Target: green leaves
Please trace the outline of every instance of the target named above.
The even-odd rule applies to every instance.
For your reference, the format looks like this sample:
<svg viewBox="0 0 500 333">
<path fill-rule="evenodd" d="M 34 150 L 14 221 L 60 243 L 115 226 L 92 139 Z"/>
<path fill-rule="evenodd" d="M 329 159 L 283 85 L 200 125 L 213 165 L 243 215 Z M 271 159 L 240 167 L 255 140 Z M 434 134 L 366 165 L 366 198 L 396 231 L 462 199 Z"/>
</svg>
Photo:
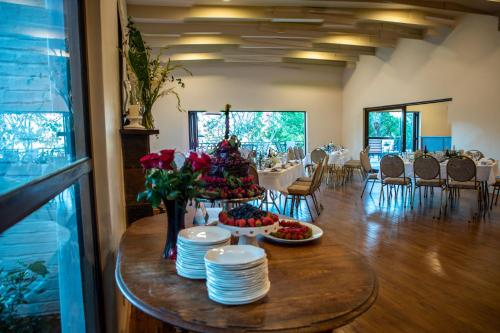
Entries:
<svg viewBox="0 0 500 333">
<path fill-rule="evenodd" d="M 10 270 L 0 269 L 0 300 L 0 331 L 17 332 L 31 332 L 40 331 L 37 319 L 30 319 L 33 317 L 21 317 L 17 315 L 17 309 L 19 305 L 28 304 L 28 300 L 26 298 L 26 294 L 31 291 L 31 285 L 36 281 L 46 276 L 49 272 L 43 261 L 36 261 L 30 264 L 26 264 L 19 262 L 19 267 Z M 44 291 L 37 288 L 36 292 L 40 293 Z M 32 327 L 32 330 L 27 329 Z"/>
<path fill-rule="evenodd" d="M 28 265 L 27 268 L 32 272 L 38 275 L 45 277 L 48 273 L 48 271 L 45 265 L 44 266 L 44 261 L 37 261 Z"/>
<path fill-rule="evenodd" d="M 151 55 L 151 50 L 143 40 L 140 32 L 129 18 L 128 31 L 128 50 L 122 50 L 122 54 L 126 57 L 128 66 L 135 76 L 136 82 L 132 82 L 141 89 L 138 97 L 144 109 L 143 124 L 148 128 L 154 128 L 154 123 L 151 115 L 151 111 L 154 104 L 159 97 L 171 94 L 175 96 L 177 100 L 177 110 L 183 111 L 181 104 L 179 95 L 175 88 L 184 88 L 185 85 L 182 79 L 175 76 L 174 73 L 179 69 L 190 75 L 192 73 L 179 64 L 173 65 L 169 58 L 166 64 L 162 63 L 161 58 L 162 53 L 160 50 L 156 56 Z M 171 85 L 169 88 L 164 89 L 167 82 Z"/>
<path fill-rule="evenodd" d="M 172 171 L 153 169 L 147 171 L 145 185 L 145 190 L 137 195 L 137 202 L 146 201 L 151 203 L 153 207 L 158 207 L 161 203 L 162 200 L 177 200 L 186 202 L 198 196 L 200 184 L 199 180 L 200 172 L 194 172 L 187 160 L 180 169 Z"/>
</svg>

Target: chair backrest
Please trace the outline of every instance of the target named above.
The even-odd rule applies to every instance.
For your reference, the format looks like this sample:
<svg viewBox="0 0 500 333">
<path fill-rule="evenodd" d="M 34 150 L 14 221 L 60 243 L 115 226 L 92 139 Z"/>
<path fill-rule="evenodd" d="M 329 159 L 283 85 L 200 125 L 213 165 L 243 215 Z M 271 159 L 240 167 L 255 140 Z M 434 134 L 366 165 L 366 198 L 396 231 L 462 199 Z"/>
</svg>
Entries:
<svg viewBox="0 0 500 333">
<path fill-rule="evenodd" d="M 447 166 L 447 177 L 452 180 L 461 182 L 472 181 L 472 180 L 476 181 L 476 165 L 474 161 L 470 158 L 465 156 L 456 156 L 458 157 L 453 157 L 448 161 Z"/>
<path fill-rule="evenodd" d="M 298 147 L 294 147 L 293 150 L 294 155 L 296 160 L 300 160 L 302 159 L 300 155 L 299 149 Z"/>
<path fill-rule="evenodd" d="M 386 177 L 397 178 L 403 176 L 405 171 L 404 162 L 398 155 L 390 154 L 385 156 L 380 160 L 380 165 L 382 177 L 388 176 Z"/>
<path fill-rule="evenodd" d="M 300 160 L 304 159 L 305 157 L 304 151 L 302 147 L 298 147 L 297 149 L 298 149 Z"/>
<path fill-rule="evenodd" d="M 294 149 L 291 147 L 288 148 L 287 157 L 289 161 L 291 160 L 295 160 L 296 159 L 295 156 Z"/>
<path fill-rule="evenodd" d="M 361 165 L 364 171 L 367 173 L 371 172 L 372 169 L 370 160 L 368 152 L 365 150 L 364 150 L 360 152 L 360 159 Z"/>
<path fill-rule="evenodd" d="M 418 177 L 425 180 L 430 180 L 438 178 L 441 179 L 440 169 L 440 165 L 438 160 L 432 156 L 426 154 L 416 158 L 413 165 L 414 169 L 414 175 L 416 179 Z"/>
<path fill-rule="evenodd" d="M 311 161 L 316 164 L 319 164 L 321 160 L 323 160 L 327 155 L 325 151 L 319 148 L 317 148 L 311 152 Z"/>
<path fill-rule="evenodd" d="M 311 190 L 314 191 L 318 189 L 321 185 L 325 171 L 327 171 L 328 165 L 329 156 L 327 154 L 320 162 L 317 167 L 314 176 L 313 174 L 313 180 L 311 184 Z M 316 172 L 318 172 L 318 174 L 316 178 L 314 178 L 315 175 L 316 177 Z"/>
<path fill-rule="evenodd" d="M 249 176 L 252 176 L 254 180 L 254 184 L 255 183 L 259 185 L 259 177 L 258 172 L 255 166 L 251 165 L 250 164 L 248 172 Z"/>
</svg>

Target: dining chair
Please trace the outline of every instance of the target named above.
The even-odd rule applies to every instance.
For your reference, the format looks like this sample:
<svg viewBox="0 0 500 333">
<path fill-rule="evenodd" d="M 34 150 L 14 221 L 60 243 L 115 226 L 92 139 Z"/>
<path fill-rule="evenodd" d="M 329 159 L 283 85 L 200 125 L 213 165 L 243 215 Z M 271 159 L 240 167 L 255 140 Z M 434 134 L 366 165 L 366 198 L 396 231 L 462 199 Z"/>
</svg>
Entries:
<svg viewBox="0 0 500 333">
<path fill-rule="evenodd" d="M 300 160 L 303 160 L 305 158 L 304 149 L 302 147 L 298 147 L 298 149 Z"/>
<path fill-rule="evenodd" d="M 310 176 L 320 161 L 324 159 L 327 155 L 325 151 L 319 148 L 316 148 L 311 152 L 310 157 L 311 163 L 305 166 L 307 171 Z"/>
<path fill-rule="evenodd" d="M 482 200 L 481 197 L 481 188 L 480 183 L 477 179 L 477 171 L 476 163 L 470 158 L 466 156 L 456 156 L 458 157 L 453 157 L 448 161 L 446 169 L 447 171 L 447 188 L 448 194 L 446 199 L 445 214 L 447 213 L 448 202 L 458 198 L 457 193 L 462 190 L 469 190 L 476 191 L 477 195 L 477 205 L 478 213 L 481 209 Z"/>
<path fill-rule="evenodd" d="M 285 200 L 284 211 L 286 211 L 287 203 L 290 196 L 291 202 L 290 215 L 293 216 L 294 207 L 298 208 L 301 201 L 304 200 L 306 203 L 312 221 L 314 221 L 314 217 L 311 210 L 307 198 L 311 197 L 315 207 L 318 217 L 320 214 L 320 204 L 316 197 L 316 193 L 319 189 L 321 185 L 321 179 L 323 175 L 323 171 L 327 164 L 326 158 L 320 161 L 320 165 L 315 170 L 312 178 L 310 182 L 297 181 L 287 188 L 287 196 Z"/>
<path fill-rule="evenodd" d="M 287 157 L 288 161 L 294 160 L 296 159 L 294 149 L 295 148 L 289 147 L 287 153 Z"/>
<path fill-rule="evenodd" d="M 363 196 L 367 187 L 367 186 L 370 182 L 372 183 L 369 194 L 371 194 L 374 186 L 379 180 L 378 177 L 378 170 L 374 170 L 371 165 L 371 163 L 369 157 L 368 151 L 366 149 L 360 152 L 360 158 L 361 164 L 365 178 L 365 183 L 361 194 L 361 198 L 363 198 Z"/>
<path fill-rule="evenodd" d="M 346 172 L 346 179 L 350 179 L 354 176 L 354 171 L 358 171 L 359 172 L 362 179 L 364 179 L 363 169 L 360 160 L 354 160 L 352 159 L 345 162 L 343 166 Z M 363 148 L 362 152 L 366 150 L 364 149 Z"/>
<path fill-rule="evenodd" d="M 299 149 L 298 147 L 294 147 L 293 150 L 294 156 L 296 161 L 297 160 L 302 160 Z"/>
<path fill-rule="evenodd" d="M 390 200 L 394 189 L 395 199 L 397 199 L 398 189 L 401 188 L 402 193 L 403 205 L 406 205 L 406 199 L 408 196 L 408 191 L 411 199 L 412 193 L 412 183 L 411 178 L 406 176 L 404 162 L 398 155 L 390 154 L 385 156 L 380 160 L 381 174 L 381 189 L 379 199 L 379 205 L 384 195 L 384 187 L 387 191 L 387 199 Z"/>
<path fill-rule="evenodd" d="M 500 177 L 497 177 L 496 180 L 495 184 L 493 184 L 493 191 L 491 200 L 490 209 L 494 208 L 493 207 L 493 202 L 495 202 L 495 206 L 497 205 L 499 196 L 500 196 Z"/>
<path fill-rule="evenodd" d="M 425 154 L 415 159 L 413 164 L 414 176 L 414 182 L 415 186 L 412 201 L 412 209 L 414 206 L 415 196 L 418 188 L 419 194 L 419 203 L 421 206 L 422 200 L 422 187 L 424 187 L 425 191 L 424 197 L 427 193 L 428 189 L 441 188 L 439 217 L 441 216 L 442 210 L 442 201 L 443 193 L 446 188 L 446 182 L 441 175 L 441 166 L 438 160 L 435 157 Z"/>
</svg>

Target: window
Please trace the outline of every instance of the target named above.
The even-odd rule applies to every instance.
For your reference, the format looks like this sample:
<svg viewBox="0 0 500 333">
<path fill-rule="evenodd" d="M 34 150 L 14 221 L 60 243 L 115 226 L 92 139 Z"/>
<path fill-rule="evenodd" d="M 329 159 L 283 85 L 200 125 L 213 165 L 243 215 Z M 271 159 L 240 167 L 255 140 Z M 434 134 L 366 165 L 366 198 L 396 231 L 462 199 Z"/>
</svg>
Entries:
<svg viewBox="0 0 500 333">
<path fill-rule="evenodd" d="M 88 111 L 86 107 L 85 67 L 83 53 L 82 2 L 75 0 L 44 0 L 0 1 L 0 210 L 2 214 L 0 221 L 0 331 L 18 331 L 20 327 L 29 332 L 59 331 L 66 332 L 101 331 L 100 271 L 96 242 L 96 228 L 92 206 L 92 163 L 88 140 Z"/>
<path fill-rule="evenodd" d="M 288 147 L 294 147 L 296 146 L 304 148 L 306 145 L 306 112 L 279 111 L 230 111 L 230 133 L 235 135 L 242 141 L 242 147 L 250 150 L 254 150 L 260 153 L 267 153 L 270 147 L 278 152 L 286 152 Z M 217 114 L 198 111 L 189 111 L 190 125 L 190 149 L 194 149 L 210 150 L 224 137 L 225 127 L 225 117 L 223 113 Z"/>
</svg>

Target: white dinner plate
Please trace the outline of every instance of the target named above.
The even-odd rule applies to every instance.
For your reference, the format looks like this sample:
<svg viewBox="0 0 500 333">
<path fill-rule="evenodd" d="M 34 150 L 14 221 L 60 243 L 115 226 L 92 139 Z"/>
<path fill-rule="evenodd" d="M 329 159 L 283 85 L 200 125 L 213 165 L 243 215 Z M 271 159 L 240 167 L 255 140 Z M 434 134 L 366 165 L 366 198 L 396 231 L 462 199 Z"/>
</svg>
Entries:
<svg viewBox="0 0 500 333">
<path fill-rule="evenodd" d="M 267 287 L 260 292 L 256 294 L 252 295 L 248 297 L 234 298 L 236 297 L 224 297 L 217 294 L 211 293 L 209 290 L 209 298 L 214 301 L 218 303 L 229 305 L 238 305 L 251 303 L 261 299 L 266 296 L 270 289 L 270 283 Z"/>
<path fill-rule="evenodd" d="M 224 266 L 225 269 L 229 269 L 233 266 L 251 266 L 253 263 L 262 261 L 266 258 L 266 254 L 264 250 L 258 247 L 250 245 L 228 245 L 218 248 L 209 250 L 205 255 L 205 261 L 207 265 L 215 267 L 218 266 Z"/>
<path fill-rule="evenodd" d="M 317 239 L 321 238 L 323 234 L 323 230 L 317 226 L 311 223 L 307 223 L 299 222 L 302 225 L 309 227 L 312 229 L 312 235 L 310 238 L 299 240 L 291 240 L 279 238 L 273 236 L 269 234 L 263 234 L 263 238 L 264 237 L 278 243 L 297 244 L 310 242 Z M 298 222 L 298 221 L 292 221 L 294 222 Z"/>
<path fill-rule="evenodd" d="M 212 244 L 222 243 L 230 239 L 231 235 L 229 231 L 219 227 L 215 226 L 198 226 L 190 228 L 184 229 L 179 232 L 178 237 L 181 241 L 181 242 L 207 245 Z"/>
</svg>

